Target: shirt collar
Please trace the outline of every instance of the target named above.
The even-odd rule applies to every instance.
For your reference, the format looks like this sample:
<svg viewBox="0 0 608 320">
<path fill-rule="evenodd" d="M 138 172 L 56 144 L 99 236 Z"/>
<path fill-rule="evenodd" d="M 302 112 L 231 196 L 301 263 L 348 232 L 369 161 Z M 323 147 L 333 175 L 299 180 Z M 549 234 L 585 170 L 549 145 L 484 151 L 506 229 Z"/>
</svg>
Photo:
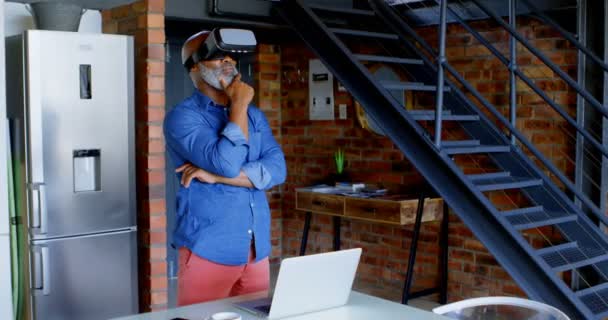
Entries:
<svg viewBox="0 0 608 320">
<path fill-rule="evenodd" d="M 209 106 L 214 106 L 216 105 L 211 98 L 210 98 L 202 93 L 197 89 L 195 88 L 193 95 L 199 107 L 204 109 L 206 111 L 208 110 Z"/>
<path fill-rule="evenodd" d="M 195 87 L 193 95 L 199 107 L 205 109 L 203 110 L 208 111 L 210 106 L 211 107 L 216 108 L 222 110 L 222 111 L 227 108 L 223 105 L 217 104 L 210 98 L 202 93 L 197 89 Z"/>
</svg>

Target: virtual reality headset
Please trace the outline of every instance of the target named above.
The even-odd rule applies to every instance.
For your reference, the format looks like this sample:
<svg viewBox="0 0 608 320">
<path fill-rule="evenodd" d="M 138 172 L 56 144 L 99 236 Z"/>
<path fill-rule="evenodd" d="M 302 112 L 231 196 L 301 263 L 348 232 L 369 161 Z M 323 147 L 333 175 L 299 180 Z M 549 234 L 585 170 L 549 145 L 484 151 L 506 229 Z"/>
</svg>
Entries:
<svg viewBox="0 0 608 320">
<path fill-rule="evenodd" d="M 219 59 L 228 56 L 238 59 L 240 56 L 253 53 L 255 50 L 257 43 L 254 33 L 251 30 L 226 28 L 216 28 L 211 31 L 206 40 L 202 42 L 197 50 L 185 61 L 184 66 L 189 71 L 197 62 L 208 60 Z"/>
</svg>

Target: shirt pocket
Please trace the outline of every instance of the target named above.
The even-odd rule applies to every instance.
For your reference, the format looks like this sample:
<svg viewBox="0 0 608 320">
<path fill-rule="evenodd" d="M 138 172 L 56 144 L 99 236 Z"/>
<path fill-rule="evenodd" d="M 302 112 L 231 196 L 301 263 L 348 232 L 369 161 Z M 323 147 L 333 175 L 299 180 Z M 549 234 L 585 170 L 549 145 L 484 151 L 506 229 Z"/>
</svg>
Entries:
<svg viewBox="0 0 608 320">
<path fill-rule="evenodd" d="M 260 156 L 261 148 L 261 132 L 259 131 L 252 131 L 249 135 L 249 149 L 248 160 L 249 162 L 258 160 Z"/>
</svg>

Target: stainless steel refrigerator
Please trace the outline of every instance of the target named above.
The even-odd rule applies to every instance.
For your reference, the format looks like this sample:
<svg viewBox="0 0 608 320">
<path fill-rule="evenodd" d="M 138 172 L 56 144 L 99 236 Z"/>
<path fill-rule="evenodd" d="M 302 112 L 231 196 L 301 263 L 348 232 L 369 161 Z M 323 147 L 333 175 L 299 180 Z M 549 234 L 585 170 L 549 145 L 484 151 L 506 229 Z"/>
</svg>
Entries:
<svg viewBox="0 0 608 320">
<path fill-rule="evenodd" d="M 7 106 L 11 127 L 11 141 L 15 171 L 18 211 L 24 231 L 27 235 L 24 275 L 30 289 L 25 297 L 29 319 L 102 319 L 138 313 L 137 282 L 137 249 L 135 193 L 133 39 L 127 36 L 32 30 L 22 35 L 6 38 Z"/>
</svg>

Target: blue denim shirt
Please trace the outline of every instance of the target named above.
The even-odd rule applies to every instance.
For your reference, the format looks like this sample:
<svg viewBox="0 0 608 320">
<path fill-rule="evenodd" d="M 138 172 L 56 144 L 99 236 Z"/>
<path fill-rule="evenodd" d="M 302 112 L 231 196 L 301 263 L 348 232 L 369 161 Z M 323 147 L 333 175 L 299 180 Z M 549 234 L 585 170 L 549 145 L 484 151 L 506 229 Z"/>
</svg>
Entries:
<svg viewBox="0 0 608 320">
<path fill-rule="evenodd" d="M 283 152 L 273 136 L 268 123 L 262 111 L 250 105 L 248 109 L 249 127 L 249 139 L 247 140 L 239 126 L 229 121 L 229 109 L 215 103 L 196 89 L 194 94 L 180 103 L 165 116 L 164 131 L 168 153 L 174 166 L 178 167 L 187 162 L 212 173 L 226 177 L 235 177 L 243 171 L 255 187 L 248 188 L 219 184 L 207 184 L 194 179 L 188 189 L 180 185 L 177 195 L 177 211 L 176 228 L 173 235 L 173 244 L 178 247 L 185 246 L 199 256 L 214 262 L 227 265 L 242 265 L 247 263 L 251 240 L 255 239 L 256 262 L 269 256 L 271 251 L 270 236 L 270 211 L 265 192 L 272 187 L 285 181 L 286 175 L 286 167 Z M 179 180 L 182 174 L 177 174 Z"/>
</svg>

